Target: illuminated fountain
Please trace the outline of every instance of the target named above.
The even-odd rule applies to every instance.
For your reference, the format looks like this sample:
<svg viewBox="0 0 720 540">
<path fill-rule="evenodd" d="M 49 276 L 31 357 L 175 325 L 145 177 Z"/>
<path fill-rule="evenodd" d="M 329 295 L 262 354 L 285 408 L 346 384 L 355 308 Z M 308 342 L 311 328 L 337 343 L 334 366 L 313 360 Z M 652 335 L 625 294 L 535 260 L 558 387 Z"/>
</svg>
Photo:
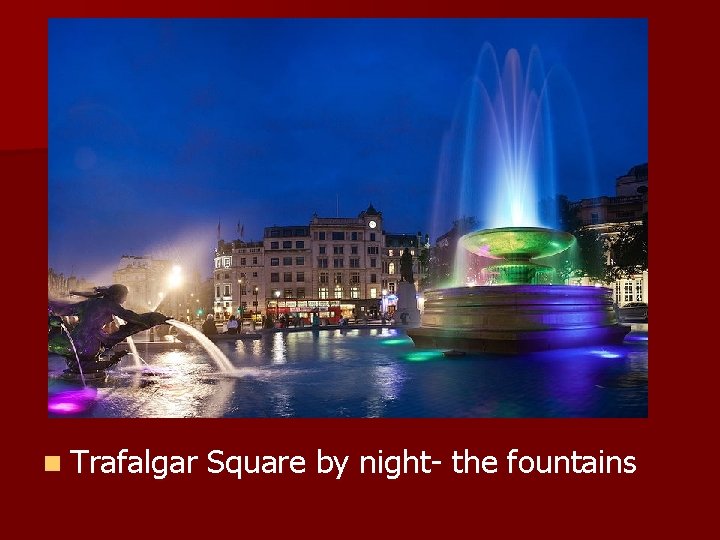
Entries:
<svg viewBox="0 0 720 540">
<path fill-rule="evenodd" d="M 491 227 L 465 234 L 458 240 L 455 281 L 450 287 L 425 291 L 425 303 L 421 326 L 407 331 L 417 347 L 500 353 L 516 353 L 599 344 L 621 343 L 631 328 L 617 324 L 611 290 L 606 288 L 562 285 L 556 270 L 558 264 L 570 260 L 576 241 L 571 234 L 544 226 L 543 221 L 554 223 L 555 217 L 542 216 L 540 201 L 545 196 L 555 197 L 556 171 L 549 103 L 549 78 L 545 75 L 537 50 L 532 51 L 527 71 L 522 73 L 517 50 L 508 51 L 502 74 L 492 48 L 486 45 L 481 53 L 468 102 L 453 125 L 454 138 L 446 140 L 445 155 L 459 152 L 459 159 L 449 159 L 441 168 L 446 173 L 438 179 L 438 193 L 459 193 L 457 213 L 480 214 Z M 447 215 L 447 199 L 442 199 L 441 213 Z M 471 260 L 483 269 L 471 268 Z"/>
</svg>

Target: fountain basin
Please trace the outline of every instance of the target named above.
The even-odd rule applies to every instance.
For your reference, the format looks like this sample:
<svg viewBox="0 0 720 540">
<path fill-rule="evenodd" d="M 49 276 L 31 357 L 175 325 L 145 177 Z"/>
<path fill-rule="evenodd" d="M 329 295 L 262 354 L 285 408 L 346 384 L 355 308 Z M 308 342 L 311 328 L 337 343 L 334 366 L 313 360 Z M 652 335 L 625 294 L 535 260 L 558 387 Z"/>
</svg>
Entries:
<svg viewBox="0 0 720 540">
<path fill-rule="evenodd" d="M 494 258 L 502 258 L 511 261 L 528 261 L 532 259 L 552 256 L 569 248 L 575 241 L 574 236 L 569 233 L 552 229 L 537 227 L 503 227 L 499 228 L 479 230 L 465 235 L 460 240 L 461 245 L 469 251 L 479 255 Z"/>
<path fill-rule="evenodd" d="M 613 307 L 612 290 L 600 287 L 553 285 L 503 285 L 433 289 L 425 292 L 425 307 L 420 328 L 407 329 L 407 334 L 419 348 L 437 348 L 505 354 L 511 354 L 594 345 L 621 343 L 631 327 L 618 324 Z"/>
</svg>

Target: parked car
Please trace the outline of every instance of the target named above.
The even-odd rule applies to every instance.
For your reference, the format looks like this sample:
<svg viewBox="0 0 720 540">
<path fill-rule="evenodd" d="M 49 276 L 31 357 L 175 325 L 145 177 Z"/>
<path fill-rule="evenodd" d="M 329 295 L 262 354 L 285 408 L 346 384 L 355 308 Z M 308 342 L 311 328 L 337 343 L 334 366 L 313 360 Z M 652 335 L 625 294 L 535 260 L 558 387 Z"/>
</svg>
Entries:
<svg viewBox="0 0 720 540">
<path fill-rule="evenodd" d="M 617 309 L 618 322 L 648 322 L 648 304 L 644 302 L 630 302 Z"/>
</svg>

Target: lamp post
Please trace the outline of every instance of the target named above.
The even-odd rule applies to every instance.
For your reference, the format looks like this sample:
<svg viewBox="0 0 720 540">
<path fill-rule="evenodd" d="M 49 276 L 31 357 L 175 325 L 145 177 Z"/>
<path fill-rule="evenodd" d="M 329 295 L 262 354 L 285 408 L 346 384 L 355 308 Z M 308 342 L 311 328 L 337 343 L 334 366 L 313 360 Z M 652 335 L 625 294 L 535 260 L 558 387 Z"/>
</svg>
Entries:
<svg viewBox="0 0 720 540">
<path fill-rule="evenodd" d="M 256 285 L 254 288 L 254 298 L 255 296 L 254 306 L 253 325 L 253 331 L 255 331 L 255 317 L 258 311 L 258 288 Z"/>
<path fill-rule="evenodd" d="M 279 317 L 279 300 L 280 294 L 281 294 L 279 290 L 275 290 L 274 294 L 276 301 L 276 315 L 275 319 L 277 320 Z"/>
<path fill-rule="evenodd" d="M 182 272 L 182 268 L 178 265 L 174 265 L 170 274 L 168 277 L 168 284 L 169 288 L 173 291 L 173 317 L 177 319 L 179 318 L 178 309 L 178 300 L 177 296 L 179 287 L 181 286 L 183 281 Z"/>
<path fill-rule="evenodd" d="M 239 301 L 238 310 L 240 317 L 238 329 L 238 333 L 242 332 L 242 328 L 243 322 L 244 311 L 242 299 L 243 295 L 243 282 L 242 278 L 238 279 L 239 291 Z"/>
<path fill-rule="evenodd" d="M 387 289 L 382 289 L 381 293 L 382 295 L 382 307 L 383 317 L 386 312 L 387 314 L 387 293 L 388 293 Z"/>
</svg>

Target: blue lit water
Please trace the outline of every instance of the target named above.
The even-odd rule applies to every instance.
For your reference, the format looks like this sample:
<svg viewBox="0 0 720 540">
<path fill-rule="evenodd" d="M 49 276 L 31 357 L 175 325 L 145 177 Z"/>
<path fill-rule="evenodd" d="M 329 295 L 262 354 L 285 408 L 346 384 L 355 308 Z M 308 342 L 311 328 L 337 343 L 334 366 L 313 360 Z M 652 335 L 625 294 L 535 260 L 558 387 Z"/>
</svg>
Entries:
<svg viewBox="0 0 720 540">
<path fill-rule="evenodd" d="M 238 378 L 222 377 L 201 347 L 187 338 L 186 350 L 155 352 L 137 347 L 147 366 L 138 371 L 127 358 L 100 380 L 89 380 L 84 391 L 80 381 L 69 381 L 59 377 L 65 366 L 60 357 L 49 356 L 49 415 L 55 417 L 285 417 L 325 418 L 348 417 L 528 417 L 646 417 L 648 413 L 648 361 L 647 324 L 634 325 L 623 346 L 597 347 L 554 351 L 521 356 L 472 356 L 445 358 L 440 351 L 417 350 L 401 329 L 383 328 L 268 333 L 260 339 L 217 343 L 243 376 Z"/>
</svg>

